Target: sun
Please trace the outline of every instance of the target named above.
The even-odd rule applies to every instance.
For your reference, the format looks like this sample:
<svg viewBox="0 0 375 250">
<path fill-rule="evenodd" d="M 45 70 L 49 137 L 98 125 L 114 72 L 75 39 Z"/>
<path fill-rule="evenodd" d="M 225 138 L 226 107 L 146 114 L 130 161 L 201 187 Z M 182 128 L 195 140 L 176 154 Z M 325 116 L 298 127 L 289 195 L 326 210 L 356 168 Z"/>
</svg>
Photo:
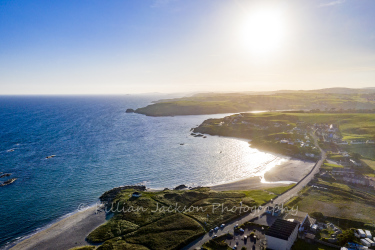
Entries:
<svg viewBox="0 0 375 250">
<path fill-rule="evenodd" d="M 284 41 L 286 33 L 286 28 L 285 19 L 281 10 L 269 8 L 263 8 L 261 9 L 257 9 L 252 11 L 246 19 L 242 30 L 242 40 L 246 49 L 248 49 L 252 54 L 265 56 L 267 55 L 271 55 L 275 53 L 282 48 Z"/>
</svg>

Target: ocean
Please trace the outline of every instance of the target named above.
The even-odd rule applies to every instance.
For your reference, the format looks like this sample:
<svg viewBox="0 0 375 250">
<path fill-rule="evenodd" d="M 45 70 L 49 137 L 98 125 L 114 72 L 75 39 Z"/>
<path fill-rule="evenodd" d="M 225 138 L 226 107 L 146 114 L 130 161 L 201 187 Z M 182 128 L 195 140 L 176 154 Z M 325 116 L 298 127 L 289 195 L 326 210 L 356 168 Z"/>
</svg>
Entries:
<svg viewBox="0 0 375 250">
<path fill-rule="evenodd" d="M 219 118 L 229 114 L 164 117 L 150 117 L 133 113 L 125 113 L 126 109 L 146 106 L 162 96 L 127 95 L 123 96 L 0 96 L 0 172 L 13 174 L 9 177 L 0 179 L 17 178 L 14 183 L 0 188 L 0 248 L 7 248 L 11 243 L 31 234 L 76 211 L 80 204 L 94 204 L 102 193 L 114 187 L 125 185 L 142 184 L 154 189 L 171 188 L 183 184 L 190 186 L 221 184 L 257 175 L 288 159 L 251 148 L 247 141 L 217 136 L 195 137 L 190 135 L 190 130 L 209 118 Z M 45 159 L 49 155 L 57 155 L 53 158 Z"/>
</svg>

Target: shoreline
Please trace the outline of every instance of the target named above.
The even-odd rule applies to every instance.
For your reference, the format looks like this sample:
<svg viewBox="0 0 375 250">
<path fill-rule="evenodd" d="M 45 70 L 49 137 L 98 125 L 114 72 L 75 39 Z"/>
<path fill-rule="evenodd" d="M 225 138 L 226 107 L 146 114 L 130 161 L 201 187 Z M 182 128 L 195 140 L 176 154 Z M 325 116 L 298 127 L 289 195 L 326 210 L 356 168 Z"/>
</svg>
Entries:
<svg viewBox="0 0 375 250">
<path fill-rule="evenodd" d="M 55 249 L 68 249 L 79 246 L 88 245 L 90 244 L 86 242 L 87 235 L 96 228 L 106 222 L 106 216 L 105 211 L 98 209 L 97 203 L 81 211 L 76 212 L 52 224 L 46 228 L 24 239 L 12 246 L 5 249 L 19 250 L 38 249 L 42 250 Z"/>
<path fill-rule="evenodd" d="M 98 207 L 96 202 L 95 204 L 82 211 L 74 212 L 70 215 L 61 217 L 62 219 L 54 223 L 24 239 L 12 246 L 4 249 L 20 250 L 35 249 L 68 249 L 89 244 L 85 239 L 90 232 L 107 221 L 105 211 L 95 213 Z M 275 187 L 286 186 L 297 182 L 301 179 L 311 170 L 315 163 L 294 159 L 290 159 L 285 162 L 272 168 L 265 173 L 263 179 L 259 176 L 255 176 L 227 183 L 209 186 L 214 191 L 246 190 L 253 189 L 265 189 Z M 158 189 L 146 188 L 148 192 L 163 191 Z"/>
</svg>

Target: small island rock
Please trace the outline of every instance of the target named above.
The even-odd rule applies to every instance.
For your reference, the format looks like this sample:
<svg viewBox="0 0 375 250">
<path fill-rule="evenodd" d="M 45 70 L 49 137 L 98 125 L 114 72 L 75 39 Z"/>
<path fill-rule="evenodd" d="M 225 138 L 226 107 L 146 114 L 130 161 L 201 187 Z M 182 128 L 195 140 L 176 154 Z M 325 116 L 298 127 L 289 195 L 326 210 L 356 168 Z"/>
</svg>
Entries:
<svg viewBox="0 0 375 250">
<path fill-rule="evenodd" d="M 5 173 L 1 175 L 0 178 L 2 178 L 7 177 L 13 175 L 10 173 Z M 0 174 L 1 174 L 1 173 L 0 172 Z"/>
<path fill-rule="evenodd" d="M 13 183 L 13 182 L 17 180 L 17 178 L 13 178 L 11 179 L 10 179 L 6 181 L 1 184 L 0 183 L 0 187 L 8 185 Z"/>
</svg>

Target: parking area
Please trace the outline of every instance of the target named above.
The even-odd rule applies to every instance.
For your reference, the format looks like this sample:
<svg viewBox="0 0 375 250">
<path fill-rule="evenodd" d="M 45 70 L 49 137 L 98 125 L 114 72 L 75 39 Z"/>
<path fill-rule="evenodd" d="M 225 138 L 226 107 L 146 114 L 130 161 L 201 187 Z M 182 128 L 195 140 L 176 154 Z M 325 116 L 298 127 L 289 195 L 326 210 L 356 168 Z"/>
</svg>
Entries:
<svg viewBox="0 0 375 250">
<path fill-rule="evenodd" d="M 224 241 L 233 249 L 236 245 L 236 249 L 240 249 L 244 246 L 248 249 L 252 249 L 256 250 L 261 249 L 262 243 L 264 242 L 265 238 L 265 230 L 261 230 L 259 227 L 255 226 L 249 226 L 241 230 L 232 230 L 231 234 L 233 234 L 233 238 L 228 238 Z"/>
</svg>

